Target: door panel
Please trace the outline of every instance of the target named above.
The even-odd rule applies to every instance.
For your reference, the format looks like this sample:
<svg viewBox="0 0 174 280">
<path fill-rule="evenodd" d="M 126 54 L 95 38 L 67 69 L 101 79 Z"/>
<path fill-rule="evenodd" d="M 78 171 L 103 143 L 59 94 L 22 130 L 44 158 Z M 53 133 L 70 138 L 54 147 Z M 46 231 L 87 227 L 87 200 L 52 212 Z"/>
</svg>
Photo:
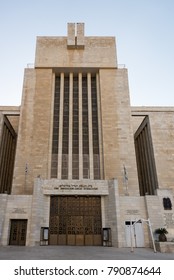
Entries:
<svg viewBox="0 0 174 280">
<path fill-rule="evenodd" d="M 96 246 L 102 245 L 101 244 L 101 235 L 97 234 L 99 235 L 94 235 L 93 238 L 94 242 L 93 240 L 93 245 Z"/>
<path fill-rule="evenodd" d="M 68 237 L 64 234 L 59 234 L 58 236 L 58 240 L 57 244 L 54 245 L 66 245 L 67 239 L 66 237 Z"/>
<path fill-rule="evenodd" d="M 50 213 L 50 240 L 49 244 L 52 244 L 53 236 L 55 233 L 57 236 L 57 245 L 78 245 L 76 246 L 85 245 L 93 245 L 97 246 L 102 244 L 101 231 L 101 201 L 100 197 L 78 196 L 51 196 Z"/>
<path fill-rule="evenodd" d="M 145 247 L 144 240 L 144 233 L 142 225 L 142 223 L 136 223 L 135 226 L 135 239 L 136 247 Z"/>
<path fill-rule="evenodd" d="M 127 247 L 132 247 L 130 246 L 137 247 L 143 247 L 145 246 L 144 241 L 144 234 L 143 227 L 141 222 L 138 222 L 132 221 L 132 226 L 131 228 L 131 223 L 130 221 L 126 221 L 125 223 L 125 227 L 126 243 Z"/>
<path fill-rule="evenodd" d="M 52 234 L 51 233 L 50 238 L 49 244 L 52 245 L 57 245 L 57 234 Z"/>
<path fill-rule="evenodd" d="M 10 237 L 9 245 L 12 245 L 25 246 L 26 241 L 27 225 L 27 220 L 11 220 L 11 224 Z"/>
<path fill-rule="evenodd" d="M 76 238 L 75 234 L 68 234 L 67 237 L 67 245 L 76 245 L 75 241 L 76 239 Z"/>
<path fill-rule="evenodd" d="M 88 246 L 92 246 L 94 244 L 93 239 L 93 235 L 85 235 L 85 244 L 84 245 Z"/>
<path fill-rule="evenodd" d="M 84 245 L 84 235 L 80 234 L 79 234 L 77 235 L 76 236 L 76 245 L 79 246 Z"/>
</svg>

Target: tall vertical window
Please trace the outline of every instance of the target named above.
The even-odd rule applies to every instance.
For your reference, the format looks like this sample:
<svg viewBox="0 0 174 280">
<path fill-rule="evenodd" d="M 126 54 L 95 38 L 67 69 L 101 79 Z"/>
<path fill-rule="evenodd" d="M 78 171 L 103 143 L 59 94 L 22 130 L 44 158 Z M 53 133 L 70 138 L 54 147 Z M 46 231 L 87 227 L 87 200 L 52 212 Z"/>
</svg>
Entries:
<svg viewBox="0 0 174 280">
<path fill-rule="evenodd" d="M 64 79 L 64 97 L 63 114 L 63 134 L 62 151 L 62 179 L 68 179 L 68 158 L 69 140 L 69 76 L 66 76 Z"/>
<path fill-rule="evenodd" d="M 146 195 L 144 194 L 154 195 L 158 185 L 157 177 L 153 147 L 150 129 L 150 125 L 149 118 L 147 115 L 136 132 L 134 136 L 135 142 L 135 146 L 137 165 L 139 183 L 140 195 Z"/>
<path fill-rule="evenodd" d="M 98 121 L 98 98 L 96 74 L 88 75 L 86 72 L 81 75 L 77 73 L 71 74 L 67 73 L 65 74 L 56 76 L 55 81 L 54 109 L 53 124 L 52 149 L 51 174 L 51 178 L 68 179 L 77 179 L 82 178 L 86 179 L 90 178 L 101 179 L 100 168 L 99 130 Z"/>
<path fill-rule="evenodd" d="M 83 178 L 89 178 L 89 137 L 88 120 L 88 97 L 87 80 L 87 76 L 83 76 L 82 79 L 82 122 L 83 140 Z"/>
<path fill-rule="evenodd" d="M 11 192 L 12 181 L 14 162 L 15 156 L 16 144 L 17 136 L 7 117 L 5 115 L 4 117 L 4 122 L 2 132 L 2 137 L 0 143 L 0 193 L 6 193 L 10 194 Z"/>
<path fill-rule="evenodd" d="M 55 80 L 55 88 L 54 105 L 54 109 L 53 126 L 53 131 L 52 148 L 52 154 L 51 171 L 51 178 L 57 178 L 58 162 L 58 142 L 59 136 L 58 138 L 59 128 L 59 119 L 60 101 L 60 76 L 57 76 Z"/>
<path fill-rule="evenodd" d="M 96 80 L 96 76 L 95 76 L 91 78 L 91 84 L 92 110 L 92 123 L 93 141 L 93 155 L 94 173 L 94 179 L 100 179 L 100 165 L 99 148 L 99 141 L 98 124 L 98 114 L 97 101 L 97 97 Z"/>
<path fill-rule="evenodd" d="M 73 135 L 72 142 L 73 140 L 72 151 L 72 179 L 79 179 L 79 106 L 78 81 L 78 77 L 74 77 L 73 80 Z"/>
</svg>

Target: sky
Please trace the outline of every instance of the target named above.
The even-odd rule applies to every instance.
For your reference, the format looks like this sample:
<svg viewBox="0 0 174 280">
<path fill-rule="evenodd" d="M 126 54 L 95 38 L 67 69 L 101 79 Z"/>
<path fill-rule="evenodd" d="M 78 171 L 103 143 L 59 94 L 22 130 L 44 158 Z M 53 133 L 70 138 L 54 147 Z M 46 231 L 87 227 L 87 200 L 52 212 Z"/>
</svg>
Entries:
<svg viewBox="0 0 174 280">
<path fill-rule="evenodd" d="M 36 36 L 67 36 L 67 22 L 85 22 L 85 36 L 112 36 L 116 37 L 118 64 L 125 64 L 128 71 L 130 98 L 131 106 L 174 106 L 174 4 L 173 0 L 81 0 L 32 0 L 28 1 L 20 0 L 0 0 L 0 61 L 1 65 L 0 70 L 0 106 L 5 105 L 19 106 L 21 102 L 24 71 L 28 64 L 34 64 Z"/>
</svg>

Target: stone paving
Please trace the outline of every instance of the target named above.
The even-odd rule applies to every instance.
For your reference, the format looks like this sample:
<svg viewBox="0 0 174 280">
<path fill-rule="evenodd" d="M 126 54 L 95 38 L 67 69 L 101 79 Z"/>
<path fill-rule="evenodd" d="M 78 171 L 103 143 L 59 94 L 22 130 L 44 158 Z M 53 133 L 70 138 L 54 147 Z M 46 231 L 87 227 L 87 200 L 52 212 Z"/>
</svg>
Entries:
<svg viewBox="0 0 174 280">
<path fill-rule="evenodd" d="M 174 260 L 174 253 L 159 253 L 161 252 L 154 253 L 153 249 L 149 248 L 134 248 L 132 253 L 130 248 L 101 247 L 79 246 L 37 246 L 33 247 L 13 246 L 0 246 L 0 260 Z"/>
</svg>

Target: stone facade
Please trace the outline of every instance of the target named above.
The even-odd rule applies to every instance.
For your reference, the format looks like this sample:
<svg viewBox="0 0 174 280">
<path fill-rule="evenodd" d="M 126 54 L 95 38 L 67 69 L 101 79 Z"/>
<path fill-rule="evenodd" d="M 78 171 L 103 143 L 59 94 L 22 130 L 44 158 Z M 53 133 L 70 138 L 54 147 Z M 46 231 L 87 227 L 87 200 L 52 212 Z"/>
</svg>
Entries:
<svg viewBox="0 0 174 280">
<path fill-rule="evenodd" d="M 153 232 L 157 227 L 166 227 L 169 232 L 168 239 L 172 240 L 174 236 L 174 211 L 172 207 L 166 210 L 163 204 L 163 198 L 169 198 L 172 206 L 174 202 L 173 167 L 174 108 L 130 107 L 128 77 L 127 68 L 118 68 L 115 37 L 85 37 L 84 32 L 84 24 L 68 24 L 68 37 L 37 37 L 35 64 L 33 68 L 25 68 L 21 107 L 0 107 L 0 161 L 4 164 L 8 164 L 3 155 L 3 143 L 6 136 L 3 132 L 4 126 L 4 118 L 7 118 L 17 135 L 17 142 L 14 165 L 13 179 L 10 193 L 5 192 L 5 187 L 0 185 L 0 245 L 6 245 L 11 244 L 13 236 L 12 229 L 16 221 L 27 221 L 25 245 L 30 246 L 39 245 L 41 228 L 50 228 L 50 206 L 52 197 L 100 197 L 101 205 L 101 228 L 111 228 L 111 236 L 110 245 L 118 247 L 127 247 L 133 245 L 139 247 L 148 247 L 152 245 L 151 227 Z M 148 174 L 151 170 L 147 168 L 147 164 L 142 162 L 144 153 L 135 148 L 134 135 L 141 138 L 141 133 L 144 128 L 142 124 L 147 116 L 148 134 L 144 134 L 143 143 L 147 148 L 148 160 L 154 158 L 154 169 L 152 175 L 156 174 L 158 184 L 148 187 L 154 193 L 141 193 L 142 184 L 146 184 L 146 176 L 140 173 Z M 60 97 L 58 119 L 55 112 L 56 91 Z M 73 179 L 73 168 L 75 164 L 78 171 L 78 178 Z M 147 136 L 152 147 L 151 152 L 148 151 Z M 74 128 L 76 124 L 78 138 L 74 138 Z M 84 176 L 85 164 L 88 164 L 88 174 Z M 75 146 L 73 141 L 77 141 L 78 149 L 74 155 Z M 85 123 L 83 112 L 87 112 L 87 123 Z M 52 171 L 57 165 L 56 176 L 52 175 Z M 86 153 L 83 149 L 84 145 L 89 145 Z M 78 97 L 78 102 L 73 102 L 76 93 Z M 58 133 L 56 134 L 55 125 L 58 121 Z M 87 94 L 87 106 L 84 100 L 84 94 Z M 68 135 L 64 129 L 68 122 Z M 84 138 L 84 128 L 89 130 Z M 140 157 L 141 169 L 138 163 L 137 156 Z M 68 153 L 64 151 L 68 142 Z M 62 177 L 64 167 L 65 173 L 66 179 Z M 66 97 L 67 91 L 69 96 L 67 102 Z M 101 240 L 103 234 L 100 228 Z M 66 117 L 65 110 L 69 113 Z M 69 107 L 67 111 L 66 101 Z M 1 178 L 7 175 L 1 174 Z M 88 159 L 85 163 L 84 158 Z M 136 236 L 135 240 L 131 240 Z"/>
<path fill-rule="evenodd" d="M 133 124 L 135 119 L 141 119 L 143 114 L 144 116 L 148 115 L 149 116 L 153 146 L 156 165 L 158 176 L 158 182 L 159 188 L 172 188 L 172 190 L 174 186 L 173 177 L 173 170 L 172 163 L 174 159 L 174 148 L 172 144 L 174 137 L 174 121 L 173 123 L 174 115 L 174 108 L 170 107 L 166 108 L 167 107 L 154 107 L 148 108 L 150 107 L 132 107 L 132 114 L 134 115 L 133 120 Z M 163 171 L 165 167 L 165 172 Z"/>
</svg>

